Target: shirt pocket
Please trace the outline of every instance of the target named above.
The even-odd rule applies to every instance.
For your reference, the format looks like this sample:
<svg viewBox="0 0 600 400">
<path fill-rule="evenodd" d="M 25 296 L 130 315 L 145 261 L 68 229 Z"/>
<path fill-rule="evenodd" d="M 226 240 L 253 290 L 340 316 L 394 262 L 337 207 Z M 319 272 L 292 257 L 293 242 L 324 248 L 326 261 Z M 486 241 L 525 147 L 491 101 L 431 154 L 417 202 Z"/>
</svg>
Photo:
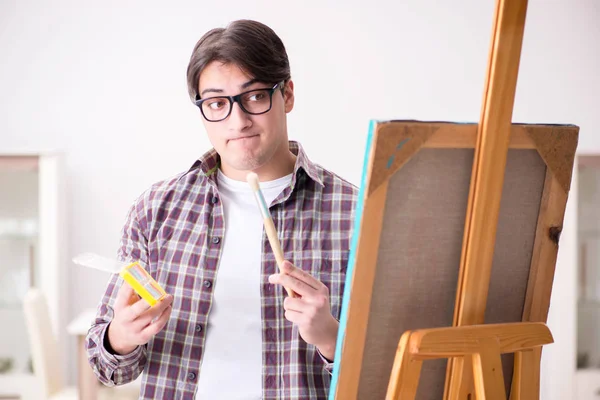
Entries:
<svg viewBox="0 0 600 400">
<path fill-rule="evenodd" d="M 197 280 L 203 279 L 203 269 L 202 267 L 206 260 L 206 233 L 199 229 L 194 230 L 187 227 L 183 229 L 165 229 L 164 234 L 157 237 L 152 250 L 156 253 L 157 281 L 172 293 L 176 290 L 181 290 L 188 292 L 195 289 L 197 285 Z"/>
<path fill-rule="evenodd" d="M 310 252 L 303 252 L 301 256 L 295 258 L 294 262 L 295 266 L 307 272 L 324 284 L 328 288 L 329 292 L 330 305 L 332 314 L 335 318 L 339 319 L 345 283 L 348 258 L 348 251 L 312 251 Z"/>
</svg>

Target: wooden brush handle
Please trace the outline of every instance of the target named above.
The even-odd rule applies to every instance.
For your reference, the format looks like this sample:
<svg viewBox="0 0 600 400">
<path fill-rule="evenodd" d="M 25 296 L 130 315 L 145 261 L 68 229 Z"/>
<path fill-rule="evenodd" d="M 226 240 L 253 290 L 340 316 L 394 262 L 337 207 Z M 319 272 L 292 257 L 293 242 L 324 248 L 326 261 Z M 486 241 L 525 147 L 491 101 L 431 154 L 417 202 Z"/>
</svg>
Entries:
<svg viewBox="0 0 600 400">
<path fill-rule="evenodd" d="M 272 249 L 275 255 L 276 261 L 280 272 L 284 272 L 282 269 L 284 260 L 283 252 L 280 245 L 275 227 L 271 218 L 264 218 L 264 224 L 267 236 Z M 290 289 L 286 287 L 285 289 L 289 297 L 297 297 L 295 293 Z"/>
</svg>

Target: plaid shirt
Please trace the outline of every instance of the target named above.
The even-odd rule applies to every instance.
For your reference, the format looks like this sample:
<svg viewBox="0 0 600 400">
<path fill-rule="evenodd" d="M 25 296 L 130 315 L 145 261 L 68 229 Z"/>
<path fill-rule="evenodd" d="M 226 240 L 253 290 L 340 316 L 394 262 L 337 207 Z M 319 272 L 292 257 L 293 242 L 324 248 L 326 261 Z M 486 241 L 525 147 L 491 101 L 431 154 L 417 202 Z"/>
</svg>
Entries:
<svg viewBox="0 0 600 400">
<path fill-rule="evenodd" d="M 174 296 L 171 316 L 164 329 L 143 346 L 124 356 L 111 354 L 104 345 L 107 327 L 113 316 L 113 304 L 122 280 L 117 274 L 110 280 L 86 340 L 89 361 L 95 373 L 104 384 L 111 386 L 127 383 L 135 379 L 144 371 L 140 399 L 193 399 L 200 371 L 206 327 L 209 316 L 224 231 L 224 217 L 216 180 L 219 158 L 213 149 L 197 160 L 187 172 L 153 185 L 135 201 L 127 217 L 118 254 L 119 260 L 140 262 L 166 291 Z M 323 282 L 329 289 L 332 315 L 339 319 L 358 190 L 353 185 L 310 161 L 298 143 L 290 141 L 290 149 L 297 157 L 291 184 L 271 203 L 270 210 L 286 259 Z M 304 342 L 295 326 L 285 319 L 283 308 L 285 289 L 268 283 L 268 275 L 278 272 L 275 258 L 267 239 L 263 234 L 260 296 L 261 300 L 263 376 L 263 399 L 327 399 L 333 365 L 322 357 L 315 347 Z M 233 375 L 237 371 L 223 371 Z"/>
</svg>

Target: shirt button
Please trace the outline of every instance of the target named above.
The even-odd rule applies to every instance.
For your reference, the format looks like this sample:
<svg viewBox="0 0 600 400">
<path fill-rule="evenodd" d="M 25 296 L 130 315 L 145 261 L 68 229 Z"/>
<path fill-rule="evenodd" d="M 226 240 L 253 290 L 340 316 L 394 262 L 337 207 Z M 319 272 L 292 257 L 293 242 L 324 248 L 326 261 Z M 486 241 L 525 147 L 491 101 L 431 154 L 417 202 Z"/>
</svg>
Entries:
<svg viewBox="0 0 600 400">
<path fill-rule="evenodd" d="M 212 238 L 212 242 L 215 244 L 218 244 L 220 242 L 220 238 L 215 236 L 215 237 Z"/>
<path fill-rule="evenodd" d="M 191 381 L 195 380 L 196 378 L 196 374 L 193 372 L 189 372 L 187 376 L 188 380 Z"/>
<path fill-rule="evenodd" d="M 206 280 L 204 281 L 204 285 L 206 288 L 210 288 L 212 285 L 210 281 Z"/>
<path fill-rule="evenodd" d="M 211 200 L 212 204 L 216 204 L 218 201 L 218 197 L 216 196 L 212 197 Z"/>
<path fill-rule="evenodd" d="M 201 332 L 202 330 L 202 325 L 198 324 L 196 324 L 195 327 L 195 331 L 197 332 Z"/>
</svg>

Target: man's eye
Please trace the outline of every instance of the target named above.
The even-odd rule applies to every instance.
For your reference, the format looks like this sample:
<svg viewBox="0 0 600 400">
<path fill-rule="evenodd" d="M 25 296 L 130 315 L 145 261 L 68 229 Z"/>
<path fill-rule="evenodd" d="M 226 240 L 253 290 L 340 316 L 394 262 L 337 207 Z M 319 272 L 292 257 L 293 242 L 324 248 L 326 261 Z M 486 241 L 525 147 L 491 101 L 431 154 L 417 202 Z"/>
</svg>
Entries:
<svg viewBox="0 0 600 400">
<path fill-rule="evenodd" d="M 213 110 L 217 110 L 222 109 L 225 105 L 226 104 L 225 101 L 221 100 L 217 100 L 209 102 L 208 103 L 208 107 Z"/>
<path fill-rule="evenodd" d="M 252 102 L 264 100 L 265 96 L 266 96 L 265 93 L 261 92 L 257 92 L 250 94 L 248 98 L 249 101 L 254 101 Z"/>
</svg>

